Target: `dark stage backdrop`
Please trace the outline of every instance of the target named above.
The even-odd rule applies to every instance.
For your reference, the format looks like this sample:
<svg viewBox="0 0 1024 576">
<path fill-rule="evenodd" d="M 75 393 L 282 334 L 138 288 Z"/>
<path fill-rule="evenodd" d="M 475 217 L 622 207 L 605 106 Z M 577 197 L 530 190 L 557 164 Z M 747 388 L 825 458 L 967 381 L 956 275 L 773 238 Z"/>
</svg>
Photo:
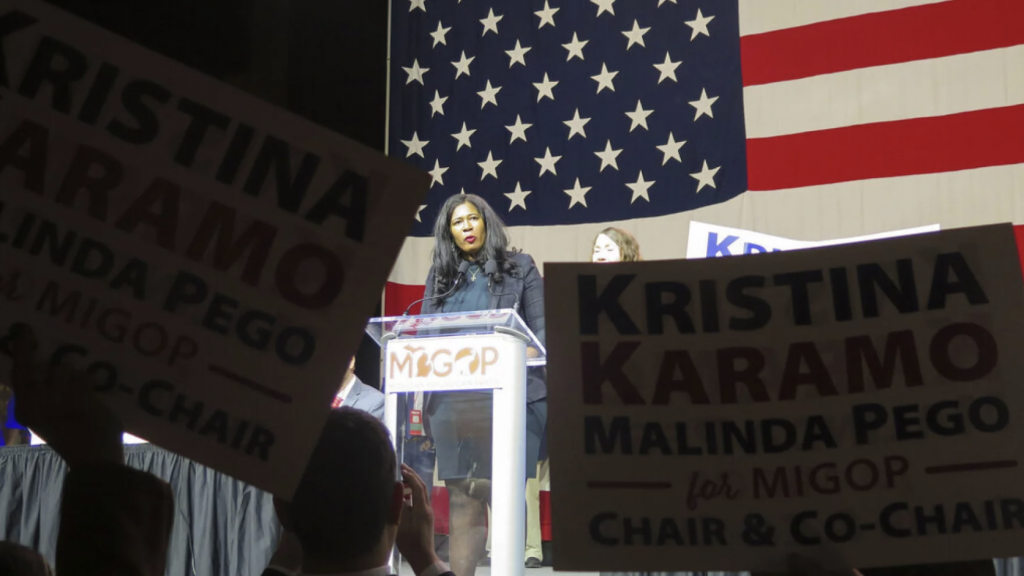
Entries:
<svg viewBox="0 0 1024 576">
<path fill-rule="evenodd" d="M 271 497 L 267 493 L 182 457 L 150 445 L 125 446 L 128 466 L 149 472 L 167 481 L 174 491 L 176 514 L 169 553 L 167 576 L 258 576 L 266 566 L 275 548 L 280 528 L 276 518 Z M 0 539 L 22 543 L 39 551 L 52 563 L 55 556 L 60 501 L 66 467 L 62 459 L 46 446 L 0 448 Z"/>
</svg>

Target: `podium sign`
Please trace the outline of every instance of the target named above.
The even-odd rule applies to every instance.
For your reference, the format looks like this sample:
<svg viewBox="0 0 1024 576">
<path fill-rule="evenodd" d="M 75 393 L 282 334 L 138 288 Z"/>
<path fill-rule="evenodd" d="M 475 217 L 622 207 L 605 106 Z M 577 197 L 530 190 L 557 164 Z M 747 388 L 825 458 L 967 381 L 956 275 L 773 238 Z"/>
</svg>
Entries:
<svg viewBox="0 0 1024 576">
<path fill-rule="evenodd" d="M 500 388 L 508 384 L 507 379 L 512 370 L 521 367 L 521 357 L 516 355 L 516 348 L 521 348 L 521 343 L 512 338 L 481 337 L 476 335 L 402 340 L 392 340 L 386 344 L 386 389 L 388 393 L 406 392 L 482 390 Z"/>
</svg>

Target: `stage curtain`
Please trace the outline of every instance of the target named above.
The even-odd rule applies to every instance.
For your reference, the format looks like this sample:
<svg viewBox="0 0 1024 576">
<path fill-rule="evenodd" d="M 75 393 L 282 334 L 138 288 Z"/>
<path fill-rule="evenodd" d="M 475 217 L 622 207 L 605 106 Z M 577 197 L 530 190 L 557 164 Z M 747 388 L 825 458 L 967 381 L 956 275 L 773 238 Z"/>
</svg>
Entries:
<svg viewBox="0 0 1024 576">
<path fill-rule="evenodd" d="M 266 566 L 277 542 L 279 527 L 270 496 L 265 492 L 177 455 L 150 445 L 135 445 L 125 447 L 127 465 L 137 469 L 147 471 L 169 482 L 175 494 L 176 513 L 168 562 L 167 576 L 258 576 Z M 37 549 L 52 563 L 55 555 L 60 500 L 66 468 L 61 458 L 46 446 L 0 448 L 0 538 L 21 543 Z"/>
</svg>

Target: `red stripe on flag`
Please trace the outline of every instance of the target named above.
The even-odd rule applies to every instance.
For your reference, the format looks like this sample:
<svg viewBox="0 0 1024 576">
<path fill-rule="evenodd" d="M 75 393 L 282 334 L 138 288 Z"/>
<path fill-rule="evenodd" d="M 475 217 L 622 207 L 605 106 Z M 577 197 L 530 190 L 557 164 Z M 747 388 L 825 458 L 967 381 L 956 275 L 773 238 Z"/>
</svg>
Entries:
<svg viewBox="0 0 1024 576">
<path fill-rule="evenodd" d="M 857 16 L 741 37 L 741 52 L 744 86 L 751 86 L 869 67 L 887 65 L 1024 44 L 1024 3 L 1019 0 L 951 0 L 945 2 Z"/>
<path fill-rule="evenodd" d="M 868 124 L 789 135 L 747 140 L 749 190 L 773 190 L 869 179 L 946 172 L 991 166 L 1024 163 L 1024 148 L 1019 141 L 1024 129 L 1024 104 L 951 115 Z"/>
<path fill-rule="evenodd" d="M 1024 226 L 1020 225 L 1016 225 L 1014 228 L 1014 232 L 1017 246 L 1018 250 L 1018 254 L 1022 269 L 1024 272 Z"/>
<path fill-rule="evenodd" d="M 390 282 L 386 284 L 384 303 L 384 314 L 387 316 L 396 316 L 401 315 L 412 302 L 423 297 L 425 287 L 422 285 L 407 285 Z M 413 315 L 420 315 L 421 304 L 417 304 L 409 313 Z"/>
</svg>

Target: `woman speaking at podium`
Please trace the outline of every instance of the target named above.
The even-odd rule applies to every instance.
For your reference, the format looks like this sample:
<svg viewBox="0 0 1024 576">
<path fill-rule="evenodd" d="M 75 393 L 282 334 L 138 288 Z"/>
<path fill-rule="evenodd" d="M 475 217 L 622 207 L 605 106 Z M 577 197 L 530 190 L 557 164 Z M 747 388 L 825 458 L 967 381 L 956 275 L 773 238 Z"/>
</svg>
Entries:
<svg viewBox="0 0 1024 576">
<path fill-rule="evenodd" d="M 480 196 L 460 193 L 449 198 L 441 209 L 434 227 L 435 244 L 421 312 L 425 314 L 504 309 L 515 309 L 542 343 L 545 337 L 543 281 L 532 257 L 509 247 L 509 237 L 504 224 L 494 210 Z M 478 562 L 484 556 L 487 539 L 486 505 L 490 498 L 492 451 L 492 391 L 480 392 L 452 392 L 431 394 L 426 406 L 427 421 L 436 446 L 438 477 L 446 483 L 450 497 L 449 527 L 450 561 L 452 571 L 460 576 L 473 576 Z M 536 474 L 538 456 L 546 425 L 547 407 L 543 368 L 530 368 L 528 372 L 526 393 L 527 405 L 526 471 L 529 478 Z M 527 357 L 536 356 L 537 350 L 527 348 Z"/>
</svg>

